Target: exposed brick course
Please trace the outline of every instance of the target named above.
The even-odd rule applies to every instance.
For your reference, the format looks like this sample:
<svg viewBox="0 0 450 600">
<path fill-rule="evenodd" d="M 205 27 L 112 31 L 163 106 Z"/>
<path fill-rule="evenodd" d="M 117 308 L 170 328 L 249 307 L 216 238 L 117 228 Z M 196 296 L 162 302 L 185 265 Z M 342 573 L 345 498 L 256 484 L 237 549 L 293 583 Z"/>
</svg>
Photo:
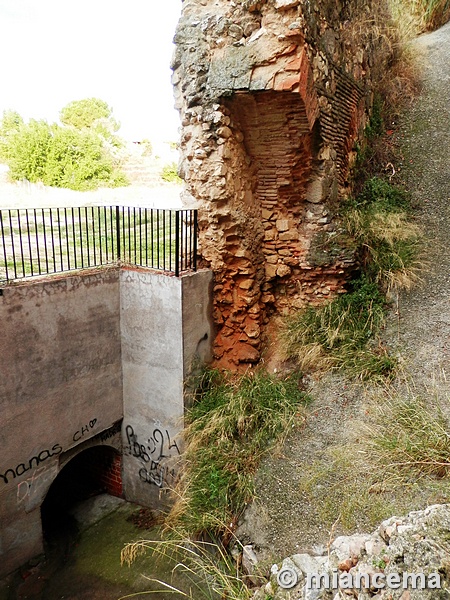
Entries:
<svg viewBox="0 0 450 600">
<path fill-rule="evenodd" d="M 371 102 L 372 80 L 390 56 L 369 18 L 371 1 L 331 2 L 324 0 L 309 4 L 293 0 L 232 3 L 228 1 L 186 0 L 175 38 L 177 47 L 173 61 L 175 94 L 182 121 L 181 150 L 181 172 L 192 195 L 199 201 L 200 252 L 203 260 L 215 272 L 214 318 L 217 329 L 214 354 L 219 365 L 234 369 L 259 361 L 262 335 L 271 315 L 296 307 L 323 302 L 342 292 L 354 260 L 340 231 L 334 210 L 347 191 L 349 168 L 357 139 L 361 136 Z"/>
</svg>

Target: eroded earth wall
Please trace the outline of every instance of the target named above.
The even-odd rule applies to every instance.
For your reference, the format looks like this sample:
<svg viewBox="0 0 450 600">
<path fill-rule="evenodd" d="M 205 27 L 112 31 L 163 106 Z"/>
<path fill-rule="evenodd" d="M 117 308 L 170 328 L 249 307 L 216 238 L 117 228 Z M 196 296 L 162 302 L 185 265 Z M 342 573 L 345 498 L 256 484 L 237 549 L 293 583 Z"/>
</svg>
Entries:
<svg viewBox="0 0 450 600">
<path fill-rule="evenodd" d="M 172 65 L 176 104 L 182 118 L 180 171 L 189 193 L 199 202 L 200 252 L 205 265 L 215 271 L 214 319 L 217 332 L 213 354 L 220 365 L 234 369 L 259 361 L 264 329 L 272 315 L 307 304 L 317 304 L 341 292 L 353 263 L 351 250 L 343 243 L 334 214 L 341 198 L 348 190 L 349 168 L 371 108 L 374 82 L 380 78 L 392 56 L 383 30 L 390 20 L 383 0 L 319 0 L 184 0 L 182 14 L 175 37 L 176 48 Z"/>
</svg>

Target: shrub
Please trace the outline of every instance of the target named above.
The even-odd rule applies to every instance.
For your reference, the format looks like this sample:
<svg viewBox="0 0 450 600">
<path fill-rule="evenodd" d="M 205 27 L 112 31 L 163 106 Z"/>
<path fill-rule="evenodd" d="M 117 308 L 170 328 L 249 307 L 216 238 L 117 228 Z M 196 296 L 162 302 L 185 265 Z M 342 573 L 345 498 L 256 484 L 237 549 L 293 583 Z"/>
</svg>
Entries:
<svg viewBox="0 0 450 600">
<path fill-rule="evenodd" d="M 52 141 L 52 132 L 51 128 L 47 122 L 42 120 L 30 120 L 29 124 L 21 124 L 16 131 L 12 132 L 8 138 L 6 155 L 7 159 L 7 163 L 10 169 L 9 175 L 14 180 L 26 179 L 31 182 L 43 181 L 45 173 L 48 155 Z"/>
<path fill-rule="evenodd" d="M 128 185 L 125 176 L 121 173 L 110 149 L 114 144 L 114 136 L 108 136 L 101 119 L 93 128 L 76 129 L 75 127 L 62 127 L 55 124 L 50 125 L 44 120 L 32 120 L 28 123 L 24 123 L 20 116 L 12 111 L 7 111 L 4 115 L 0 131 L 0 154 L 10 168 L 9 174 L 12 180 L 26 179 L 31 182 L 41 181 L 47 185 L 82 190 L 94 189 L 100 186 L 113 186 Z M 96 129 L 97 124 L 101 131 Z"/>
<path fill-rule="evenodd" d="M 117 178 L 112 157 L 106 152 L 100 138 L 92 132 L 86 131 L 82 132 L 72 129 L 56 127 L 50 145 L 42 181 L 47 185 L 68 188 L 76 190 L 85 190 L 94 189 L 101 185 L 116 185 L 125 183 L 125 179 Z"/>
<path fill-rule="evenodd" d="M 176 162 L 173 162 L 164 166 L 161 173 L 161 177 L 164 181 L 174 183 L 181 183 L 182 179 L 178 175 Z"/>
</svg>

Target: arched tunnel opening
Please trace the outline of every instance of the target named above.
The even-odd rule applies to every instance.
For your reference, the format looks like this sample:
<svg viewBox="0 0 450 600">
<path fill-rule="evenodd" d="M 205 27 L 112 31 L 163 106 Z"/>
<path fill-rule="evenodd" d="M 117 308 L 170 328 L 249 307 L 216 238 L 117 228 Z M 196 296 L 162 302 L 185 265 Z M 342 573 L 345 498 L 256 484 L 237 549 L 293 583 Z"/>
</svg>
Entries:
<svg viewBox="0 0 450 600">
<path fill-rule="evenodd" d="M 122 498 L 121 462 L 121 455 L 119 451 L 109 446 L 96 446 L 84 450 L 69 461 L 60 472 L 51 485 L 44 501 L 41 506 L 41 514 L 43 537 L 48 548 L 69 543 L 75 538 L 78 532 L 78 527 L 72 511 L 76 505 L 94 496 L 105 493 Z"/>
</svg>

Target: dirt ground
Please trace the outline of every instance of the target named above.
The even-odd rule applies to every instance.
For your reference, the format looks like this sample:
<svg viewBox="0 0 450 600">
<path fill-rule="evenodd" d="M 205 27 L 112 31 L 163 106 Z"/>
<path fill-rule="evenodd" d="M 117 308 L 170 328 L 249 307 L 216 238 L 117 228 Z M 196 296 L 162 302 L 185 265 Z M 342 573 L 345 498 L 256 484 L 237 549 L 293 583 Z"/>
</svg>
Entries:
<svg viewBox="0 0 450 600">
<path fill-rule="evenodd" d="M 439 485 L 432 481 L 411 482 L 410 487 L 364 497 L 361 484 L 364 474 L 358 472 L 359 454 L 362 450 L 360 435 L 367 417 L 367 407 L 374 395 L 383 396 L 389 393 L 418 394 L 430 403 L 439 402 L 449 411 L 450 385 L 450 63 L 450 23 L 437 31 L 420 37 L 415 44 L 422 67 L 424 88 L 405 118 L 397 135 L 403 158 L 395 165 L 397 181 L 406 182 L 417 210 L 417 218 L 427 237 L 427 255 L 421 283 L 408 293 L 401 293 L 394 301 L 383 335 L 385 344 L 400 358 L 400 374 L 388 391 L 349 381 L 344 376 L 331 374 L 309 381 L 309 391 L 314 400 L 304 428 L 288 437 L 286 444 L 265 461 L 258 474 L 258 498 L 246 512 L 238 534 L 247 544 L 252 542 L 262 563 L 307 550 L 323 554 L 331 537 L 339 534 L 373 530 L 379 521 L 394 514 L 404 513 L 437 502 L 450 502 L 449 484 Z"/>
</svg>

